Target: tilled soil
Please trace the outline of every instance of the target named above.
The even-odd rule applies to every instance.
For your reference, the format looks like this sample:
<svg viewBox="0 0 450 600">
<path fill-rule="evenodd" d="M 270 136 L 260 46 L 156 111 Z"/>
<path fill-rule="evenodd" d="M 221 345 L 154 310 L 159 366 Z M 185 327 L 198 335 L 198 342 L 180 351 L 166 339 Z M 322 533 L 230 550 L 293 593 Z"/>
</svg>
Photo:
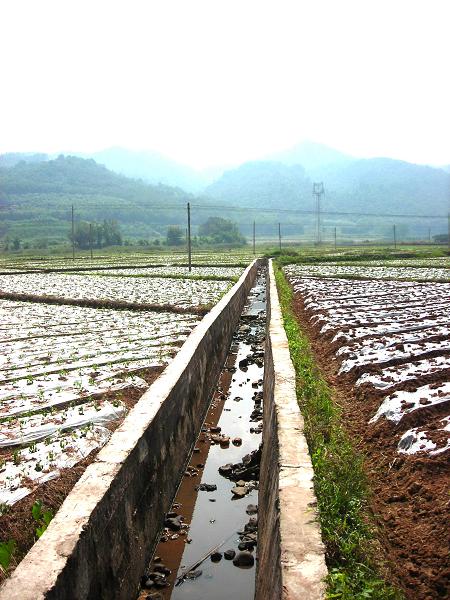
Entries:
<svg viewBox="0 0 450 600">
<path fill-rule="evenodd" d="M 293 308 L 300 324 L 309 337 L 315 359 L 325 379 L 331 387 L 336 403 L 342 408 L 343 424 L 358 450 L 362 453 L 371 491 L 370 506 L 375 524 L 380 547 L 384 555 L 381 561 L 385 563 L 392 583 L 404 591 L 406 599 L 425 600 L 448 598 L 450 591 L 450 573 L 449 552 L 450 530 L 448 524 L 450 503 L 449 486 L 450 480 L 449 451 L 432 456 L 423 452 L 413 455 L 399 454 L 397 446 L 402 433 L 425 422 L 431 423 L 431 427 L 448 414 L 448 404 L 443 404 L 406 414 L 398 425 L 383 418 L 371 426 L 367 423 L 379 407 L 381 398 L 387 394 L 365 385 L 357 389 L 354 385 L 357 373 L 338 375 L 340 361 L 335 359 L 335 345 L 318 333 L 320 328 L 311 325 L 301 297 L 298 293 L 294 298 Z M 424 378 L 424 383 L 448 382 L 448 372 L 443 372 Z M 433 441 L 444 444 L 447 436 L 438 431 Z M 405 382 L 400 388 L 407 389 L 412 384 Z"/>
</svg>

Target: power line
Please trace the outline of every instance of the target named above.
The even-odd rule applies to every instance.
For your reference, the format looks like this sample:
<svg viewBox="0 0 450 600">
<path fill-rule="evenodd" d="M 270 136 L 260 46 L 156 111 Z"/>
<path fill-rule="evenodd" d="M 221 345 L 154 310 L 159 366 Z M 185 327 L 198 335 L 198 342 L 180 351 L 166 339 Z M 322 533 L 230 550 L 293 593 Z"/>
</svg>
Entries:
<svg viewBox="0 0 450 600">
<path fill-rule="evenodd" d="M 204 210 L 219 210 L 224 212 L 233 211 L 267 213 L 279 213 L 309 215 L 317 215 L 317 210 L 287 209 L 278 208 L 244 207 L 224 205 L 203 205 L 191 204 L 191 209 Z M 388 218 L 447 219 L 448 215 L 410 214 L 388 213 L 368 213 L 344 211 L 321 210 L 320 215 L 339 216 L 347 216 L 380 218 Z M 95 210 L 106 212 L 117 210 L 130 212 L 129 207 L 99 205 L 95 206 L 78 206 L 78 212 L 82 211 L 84 213 Z M 169 206 L 171 205 L 138 205 L 133 210 L 182 210 L 186 210 L 185 205 Z M 40 208 L 44 208 L 52 210 L 53 214 L 57 212 L 67 214 L 69 209 L 53 208 L 52 205 L 40 205 Z M 11 211 L 13 207 L 0 207 Z M 25 206 L 19 208 L 22 210 L 29 208 Z M 13 209 L 18 209 L 17 204 Z"/>
</svg>

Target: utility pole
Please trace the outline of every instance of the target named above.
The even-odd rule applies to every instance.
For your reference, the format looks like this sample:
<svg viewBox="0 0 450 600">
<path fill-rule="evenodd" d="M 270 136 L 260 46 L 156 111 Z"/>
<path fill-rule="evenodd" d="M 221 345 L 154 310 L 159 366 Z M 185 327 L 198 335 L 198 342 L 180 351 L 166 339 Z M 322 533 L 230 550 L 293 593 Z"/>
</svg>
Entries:
<svg viewBox="0 0 450 600">
<path fill-rule="evenodd" d="M 93 258 L 93 248 L 92 231 L 92 223 L 90 223 L 89 226 L 89 234 L 90 252 L 90 256 L 92 260 Z"/>
<path fill-rule="evenodd" d="M 253 221 L 253 254 L 255 255 L 256 251 L 255 253 L 255 221 Z"/>
<path fill-rule="evenodd" d="M 431 243 L 431 227 L 429 227 L 428 230 L 428 235 L 429 243 Z"/>
<path fill-rule="evenodd" d="M 321 208 L 320 205 L 321 201 L 321 197 L 324 193 L 324 187 L 323 182 L 314 182 L 313 185 L 313 195 L 316 199 L 316 238 L 317 244 L 321 244 L 321 219 L 320 212 Z"/>
<path fill-rule="evenodd" d="M 394 245 L 395 250 L 397 246 L 396 237 L 396 226 L 394 223 L 393 227 L 393 231 Z"/>
<path fill-rule="evenodd" d="M 72 204 L 71 211 L 71 221 L 72 241 L 72 254 L 73 262 L 75 259 L 75 248 L 74 229 L 74 207 Z"/>
<path fill-rule="evenodd" d="M 338 228 L 334 227 L 334 248 L 336 251 L 337 247 L 337 229 Z"/>
<path fill-rule="evenodd" d="M 279 248 L 281 254 L 281 225 L 282 224 L 278 223 L 278 227 L 279 241 Z"/>
<path fill-rule="evenodd" d="M 188 238 L 188 267 L 190 273 L 192 269 L 191 252 L 191 230 L 190 209 L 190 204 L 188 201 L 187 206 L 187 212 L 188 226 L 187 230 Z"/>
</svg>

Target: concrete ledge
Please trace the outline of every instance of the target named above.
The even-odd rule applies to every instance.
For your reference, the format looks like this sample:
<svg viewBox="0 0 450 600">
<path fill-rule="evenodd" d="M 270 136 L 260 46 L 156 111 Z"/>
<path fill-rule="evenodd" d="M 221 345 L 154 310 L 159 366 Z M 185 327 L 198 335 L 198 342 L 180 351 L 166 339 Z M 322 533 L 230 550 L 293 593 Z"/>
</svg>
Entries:
<svg viewBox="0 0 450 600">
<path fill-rule="evenodd" d="M 192 333 L 173 361 L 139 401 L 74 487 L 54 518 L 45 534 L 33 547 L 11 576 L 0 588 L 0 600 L 37 600 L 42 599 L 75 600 L 129 600 L 136 596 L 140 579 L 162 527 L 164 515 L 175 494 L 188 452 L 193 444 L 207 410 L 209 397 L 225 360 L 233 334 L 248 294 L 255 280 L 258 260 L 245 270 L 239 281 L 205 317 Z"/>
<path fill-rule="evenodd" d="M 325 592 L 324 578 L 327 574 L 324 552 L 315 506 L 316 502 L 313 487 L 313 471 L 305 438 L 303 433 L 304 427 L 296 396 L 295 373 L 291 360 L 275 283 L 272 262 L 270 260 L 268 291 L 268 330 L 266 340 L 264 383 L 264 423 L 260 489 L 259 493 L 258 566 L 255 599 L 260 600 L 278 599 L 289 600 L 318 600 L 324 598 Z"/>
</svg>

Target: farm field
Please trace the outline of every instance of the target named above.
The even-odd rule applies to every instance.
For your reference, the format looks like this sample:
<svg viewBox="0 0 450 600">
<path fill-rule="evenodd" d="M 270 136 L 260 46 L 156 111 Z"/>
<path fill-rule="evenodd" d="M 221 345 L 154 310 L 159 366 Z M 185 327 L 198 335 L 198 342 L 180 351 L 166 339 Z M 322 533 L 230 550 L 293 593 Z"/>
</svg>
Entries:
<svg viewBox="0 0 450 600">
<path fill-rule="evenodd" d="M 317 362 L 333 390 L 336 401 L 342 408 L 345 427 L 363 454 L 372 492 L 371 507 L 379 532 L 379 539 L 394 583 L 404 590 L 407 598 L 440 598 L 449 593 L 448 562 L 448 492 L 450 480 L 449 456 L 450 442 L 450 283 L 439 283 L 441 267 L 420 269 L 422 282 L 400 281 L 406 267 L 355 267 L 349 274 L 365 279 L 346 279 L 347 267 L 327 264 L 314 266 L 290 265 L 283 268 L 294 292 L 296 315 L 309 336 Z"/>
<path fill-rule="evenodd" d="M 245 267 L 203 266 L 197 267 L 193 265 L 190 272 L 187 266 L 179 266 L 174 265 L 170 266 L 150 267 L 139 267 L 133 268 L 121 267 L 120 269 L 112 268 L 88 271 L 90 275 L 94 275 L 132 277 L 165 277 L 207 279 L 213 279 L 236 280 L 242 273 Z M 80 273 L 86 273 L 81 270 Z"/>
<path fill-rule="evenodd" d="M 9 294 L 30 294 L 49 297 L 82 300 L 100 300 L 125 302 L 137 304 L 152 304 L 169 305 L 186 308 L 215 304 L 220 298 L 232 285 L 231 281 L 154 278 L 130 278 L 118 276 L 109 276 L 99 277 L 84 274 L 50 273 L 29 273 L 19 274 L 0 275 L 0 293 Z"/>
<path fill-rule="evenodd" d="M 33 542 L 31 507 L 36 499 L 44 498 L 45 507 L 55 511 L 85 468 L 149 386 L 173 358 L 202 317 L 233 284 L 245 267 L 214 266 L 214 256 L 208 266 L 194 268 L 191 274 L 196 279 L 186 279 L 187 267 L 164 264 L 150 268 L 103 269 L 116 264 L 123 267 L 122 261 L 96 264 L 102 270 L 77 273 L 37 272 L 4 274 L 0 276 L 0 293 L 33 296 L 37 301 L 0 298 L 0 342 L 3 350 L 0 364 L 0 542 L 12 539 L 17 546 L 10 565 L 15 565 Z M 108 307 L 84 306 L 83 301 L 103 301 Z M 111 309 L 110 302 L 127 302 L 128 309 Z M 48 296 L 55 302 L 45 303 Z"/>
<path fill-rule="evenodd" d="M 450 281 L 450 267 L 420 266 L 405 266 L 400 264 L 381 266 L 371 263 L 354 264 L 330 263 L 325 264 L 309 265 L 296 265 L 296 269 L 295 273 L 298 275 L 324 277 L 340 277 L 372 279 L 414 280 L 425 281 L 429 280 Z"/>
<path fill-rule="evenodd" d="M 22 270 L 59 269 L 94 268 L 98 267 L 105 268 L 120 266 L 159 266 L 163 267 L 187 265 L 188 258 L 186 251 L 177 253 L 139 253 L 100 255 L 90 258 L 89 254 L 83 255 L 77 254 L 74 261 L 71 257 L 51 256 L 21 256 L 7 255 L 0 257 L 0 270 Z M 249 251 L 231 252 L 214 252 L 192 253 L 192 265 L 223 266 L 236 265 L 244 267 L 255 257 Z"/>
</svg>

